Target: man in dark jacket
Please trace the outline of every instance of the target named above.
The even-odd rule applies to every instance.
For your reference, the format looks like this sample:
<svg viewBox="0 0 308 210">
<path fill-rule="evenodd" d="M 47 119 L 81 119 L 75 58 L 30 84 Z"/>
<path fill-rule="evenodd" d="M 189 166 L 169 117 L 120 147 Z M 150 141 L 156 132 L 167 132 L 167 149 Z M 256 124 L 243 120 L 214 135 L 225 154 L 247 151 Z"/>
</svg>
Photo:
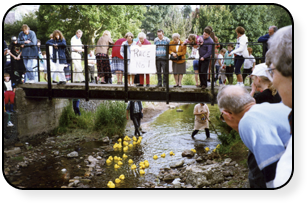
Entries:
<svg viewBox="0 0 308 210">
<path fill-rule="evenodd" d="M 33 83 L 35 82 L 33 68 L 36 64 L 36 60 L 38 55 L 37 42 L 37 38 L 35 32 L 31 30 L 28 26 L 29 25 L 24 24 L 22 27 L 21 31 L 18 36 L 18 42 L 21 46 L 22 53 L 24 65 L 26 69 L 26 73 L 27 81 L 26 83 Z"/>
<path fill-rule="evenodd" d="M 135 136 L 141 136 L 139 129 L 140 127 L 140 121 L 142 117 L 143 119 L 143 107 L 141 101 L 129 101 L 128 105 L 126 109 L 126 116 L 127 120 L 129 120 L 129 116 L 128 113 L 130 113 L 130 118 L 133 122 L 135 129 Z"/>
<path fill-rule="evenodd" d="M 211 32 L 209 29 L 205 28 L 204 31 L 202 38 L 203 38 L 203 42 L 199 49 L 200 61 L 200 70 L 199 74 L 200 82 L 202 89 L 205 89 L 207 86 L 207 71 L 209 66 L 211 53 L 212 53 L 212 48 L 214 43 L 211 37 L 210 36 Z"/>
<path fill-rule="evenodd" d="M 269 39 L 278 29 L 276 26 L 270 26 L 268 30 L 268 34 L 265 34 L 265 35 L 258 38 L 258 42 L 262 42 L 266 43 L 265 45 L 264 52 L 264 56 L 268 50 L 268 47 L 267 42 Z"/>
</svg>

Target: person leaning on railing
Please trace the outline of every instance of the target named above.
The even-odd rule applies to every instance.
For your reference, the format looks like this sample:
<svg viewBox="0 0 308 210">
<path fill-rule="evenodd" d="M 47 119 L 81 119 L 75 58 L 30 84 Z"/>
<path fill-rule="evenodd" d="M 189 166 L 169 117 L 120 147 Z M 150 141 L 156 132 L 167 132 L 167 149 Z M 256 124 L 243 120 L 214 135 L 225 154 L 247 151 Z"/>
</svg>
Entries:
<svg viewBox="0 0 308 210">
<path fill-rule="evenodd" d="M 138 35 L 139 41 L 137 41 L 137 44 L 140 48 L 143 45 L 151 45 L 151 44 L 146 38 L 146 37 L 145 33 L 141 32 Z M 140 84 L 136 86 L 143 86 L 144 84 L 144 74 L 139 74 L 139 76 Z M 150 74 L 145 74 L 146 76 L 146 86 L 149 87 L 150 85 Z"/>
<path fill-rule="evenodd" d="M 173 41 L 170 42 L 169 50 L 169 54 L 175 58 L 175 60 L 172 60 L 172 66 L 174 77 L 176 84 L 174 87 L 182 87 L 182 84 L 181 84 L 183 76 L 186 72 L 186 62 L 185 58 L 186 52 L 186 45 L 183 45 L 184 42 L 180 40 L 180 36 L 178 33 L 174 33 L 172 36 Z"/>
<path fill-rule="evenodd" d="M 35 81 L 33 70 L 33 68 L 36 64 L 35 62 L 37 58 L 38 53 L 37 44 L 37 38 L 35 32 L 31 30 L 30 29 L 28 25 L 24 24 L 21 29 L 22 31 L 19 33 L 18 38 L 18 44 L 20 44 L 23 58 L 24 65 L 26 69 L 26 73 L 25 78 L 26 82 L 24 83 L 34 83 Z"/>
</svg>

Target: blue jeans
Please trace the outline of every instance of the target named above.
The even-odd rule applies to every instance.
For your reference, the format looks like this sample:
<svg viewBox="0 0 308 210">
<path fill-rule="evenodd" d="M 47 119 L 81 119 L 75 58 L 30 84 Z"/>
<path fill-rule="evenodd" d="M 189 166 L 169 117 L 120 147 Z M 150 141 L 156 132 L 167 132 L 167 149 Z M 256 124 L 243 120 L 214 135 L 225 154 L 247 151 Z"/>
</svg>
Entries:
<svg viewBox="0 0 308 210">
<path fill-rule="evenodd" d="M 215 65 L 216 71 L 215 83 L 218 79 L 219 72 L 220 66 L 219 65 Z M 219 84 L 222 84 L 222 82 L 220 78 L 219 80 Z"/>
<path fill-rule="evenodd" d="M 25 75 L 28 80 L 32 80 L 36 79 L 34 78 L 34 74 L 33 70 L 34 72 L 33 66 L 34 68 L 34 62 L 35 60 L 33 59 L 23 58 L 24 65 L 26 69 L 26 73 Z"/>
<path fill-rule="evenodd" d="M 73 106 L 74 112 L 75 114 L 80 116 L 81 114 L 79 109 L 79 105 L 80 101 L 73 101 Z"/>
</svg>

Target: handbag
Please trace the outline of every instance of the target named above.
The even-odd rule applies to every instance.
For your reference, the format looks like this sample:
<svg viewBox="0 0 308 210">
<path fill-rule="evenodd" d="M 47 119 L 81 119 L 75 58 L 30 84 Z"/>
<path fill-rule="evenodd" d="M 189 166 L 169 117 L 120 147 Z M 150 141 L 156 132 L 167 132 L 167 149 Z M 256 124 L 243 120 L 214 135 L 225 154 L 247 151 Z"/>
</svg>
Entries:
<svg viewBox="0 0 308 210">
<path fill-rule="evenodd" d="M 174 57 L 171 53 L 170 58 L 170 60 L 181 60 L 181 56 Z"/>
</svg>

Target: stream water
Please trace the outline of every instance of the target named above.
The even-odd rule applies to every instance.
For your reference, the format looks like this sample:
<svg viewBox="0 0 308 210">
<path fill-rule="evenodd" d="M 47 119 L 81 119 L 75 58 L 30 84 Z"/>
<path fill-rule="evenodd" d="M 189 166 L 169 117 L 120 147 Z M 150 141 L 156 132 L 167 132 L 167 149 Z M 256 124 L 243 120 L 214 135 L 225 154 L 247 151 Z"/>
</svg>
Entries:
<svg viewBox="0 0 308 210">
<path fill-rule="evenodd" d="M 150 122 L 142 124 L 142 129 L 145 133 L 143 135 L 142 143 L 125 152 L 125 154 L 129 157 L 121 162 L 125 163 L 118 169 L 114 169 L 114 163 L 102 166 L 102 174 L 98 176 L 96 175 L 92 177 L 89 187 L 102 188 L 106 188 L 108 181 L 113 181 L 123 173 L 126 179 L 115 186 L 121 188 L 136 188 L 147 182 L 156 182 L 160 168 L 169 168 L 170 163 L 177 162 L 183 159 L 182 152 L 188 149 L 196 149 L 197 153 L 203 152 L 205 147 L 209 147 L 211 151 L 220 143 L 214 131 L 210 133 L 211 137 L 207 140 L 204 130 L 199 132 L 194 139 L 190 138 L 194 127 L 194 116 L 193 114 L 194 104 L 180 106 L 178 109 L 184 110 L 178 113 L 175 109 L 169 109 Z M 8 180 L 15 186 L 23 186 L 27 188 L 58 188 L 64 185 L 68 186 L 68 180 L 74 178 L 75 176 L 84 177 L 85 173 L 85 165 L 84 160 L 79 158 L 85 155 L 92 155 L 95 149 L 105 145 L 100 141 L 92 141 L 81 144 L 78 149 L 79 157 L 75 158 L 71 158 L 61 157 L 57 159 L 53 157 L 36 162 L 31 164 L 27 167 L 20 170 L 20 174 L 9 176 Z M 148 160 L 150 166 L 144 170 L 144 175 L 139 175 L 139 163 L 144 160 Z M 122 157 L 124 153 L 121 151 L 112 151 L 107 155 Z M 130 158 L 138 168 L 135 170 L 130 170 L 131 165 L 127 163 Z M 133 133 L 133 126 L 128 129 L 128 135 Z M 169 152 L 173 150 L 174 156 L 170 156 Z M 157 160 L 152 159 L 154 155 L 158 156 Z M 164 153 L 166 154 L 165 159 L 160 156 Z M 65 173 L 61 172 L 63 168 L 67 169 Z M 42 155 L 48 151 L 42 151 Z M 212 116 L 216 114 L 211 111 Z M 67 151 L 59 151 L 65 153 Z"/>
</svg>

